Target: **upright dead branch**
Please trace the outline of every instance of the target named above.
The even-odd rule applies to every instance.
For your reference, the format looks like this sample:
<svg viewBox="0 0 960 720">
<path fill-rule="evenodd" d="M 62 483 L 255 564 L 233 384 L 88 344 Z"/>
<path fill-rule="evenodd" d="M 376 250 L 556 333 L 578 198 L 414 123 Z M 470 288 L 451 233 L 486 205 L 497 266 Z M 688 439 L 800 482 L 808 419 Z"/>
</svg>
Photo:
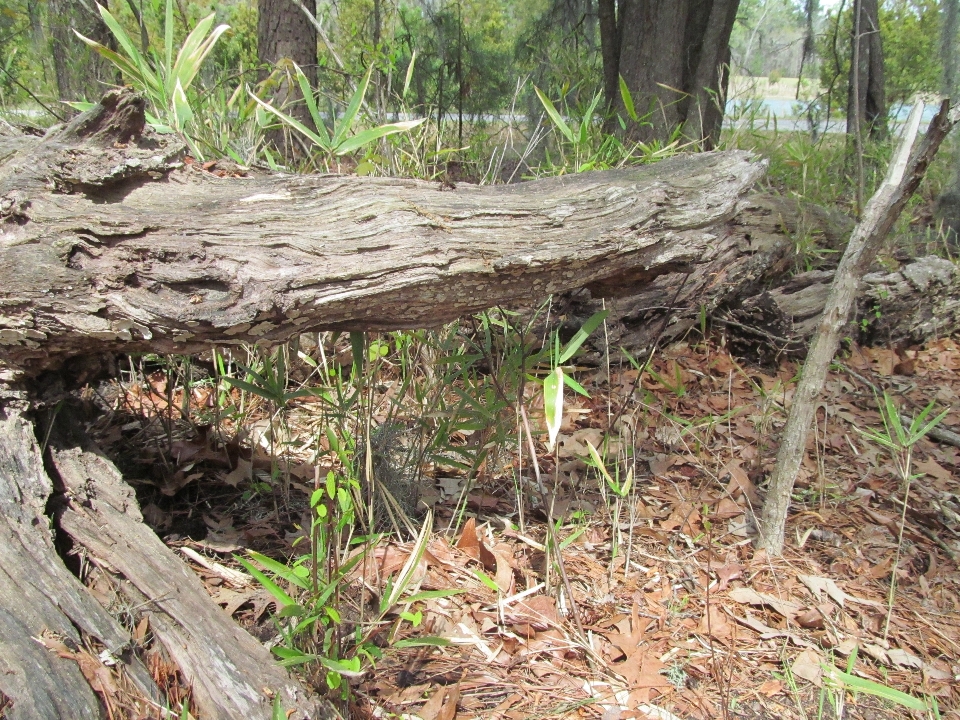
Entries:
<svg viewBox="0 0 960 720">
<path fill-rule="evenodd" d="M 840 334 L 847 322 L 855 302 L 860 281 L 868 270 L 890 228 L 917 187 L 945 137 L 958 119 L 956 107 L 951 113 L 949 101 L 944 101 L 928 130 L 917 153 L 910 158 L 923 107 L 922 103 L 916 103 L 904 131 L 904 136 L 890 164 L 886 178 L 866 207 L 863 218 L 854 230 L 835 275 L 831 290 L 794 395 L 762 513 L 759 544 L 772 554 L 779 555 L 783 549 L 786 518 L 792 492 L 802 458 L 812 417 L 826 378 L 826 373 L 839 345 Z"/>
</svg>

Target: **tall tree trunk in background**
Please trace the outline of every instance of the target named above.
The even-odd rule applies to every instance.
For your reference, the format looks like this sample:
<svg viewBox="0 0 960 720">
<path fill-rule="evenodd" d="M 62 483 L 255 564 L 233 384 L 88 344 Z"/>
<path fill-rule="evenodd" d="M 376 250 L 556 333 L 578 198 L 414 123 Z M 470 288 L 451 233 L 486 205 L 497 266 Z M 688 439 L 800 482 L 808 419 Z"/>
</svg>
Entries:
<svg viewBox="0 0 960 720">
<path fill-rule="evenodd" d="M 958 83 L 958 31 L 960 31 L 960 0 L 943 0 L 943 20 L 940 53 L 943 66 L 942 91 L 943 96 L 949 97 L 956 102 L 960 83 Z M 955 252 L 960 250 L 960 148 L 954 139 L 952 163 L 953 171 L 950 181 L 937 200 L 937 220 L 948 244 Z"/>
<path fill-rule="evenodd" d="M 617 91 L 617 77 L 622 76 L 631 94 L 638 114 L 647 116 L 641 124 L 628 130 L 631 139 L 667 142 L 679 128 L 684 138 L 695 142 L 708 149 L 714 146 L 719 136 L 726 94 L 729 57 L 729 41 L 740 0 L 623 0 L 617 3 L 616 22 L 611 24 L 612 3 L 608 0 L 600 0 L 599 14 L 604 65 L 604 87 L 611 105 L 624 115 L 623 102 Z"/>
<path fill-rule="evenodd" d="M 615 109 L 618 98 L 619 72 L 620 36 L 617 14 L 616 0 L 599 0 L 597 9 L 601 46 L 604 97 L 608 109 Z"/>
<path fill-rule="evenodd" d="M 98 101 L 108 85 L 116 84 L 118 80 L 115 68 L 106 59 L 94 52 L 76 36 L 75 31 L 110 48 L 115 48 L 114 39 L 97 11 L 95 3 L 87 3 L 76 0 L 48 0 L 48 20 L 51 49 L 58 94 L 61 100 L 81 100 Z"/>
<path fill-rule="evenodd" d="M 262 66 L 261 79 L 267 77 L 275 65 L 285 59 L 295 62 L 302 70 L 310 82 L 311 87 L 315 87 L 317 82 L 317 49 L 318 37 L 316 29 L 299 7 L 290 0 L 258 0 L 258 23 L 257 32 L 258 58 Z M 309 127 L 313 125 L 307 108 L 301 97 L 296 82 L 291 83 L 285 78 L 280 83 L 273 96 L 275 107 L 287 106 L 284 111 Z M 316 18 L 316 0 L 303 0 L 303 6 Z M 273 141 L 280 147 L 279 137 L 272 137 Z M 288 77 L 292 80 L 293 74 L 292 67 Z"/>
<path fill-rule="evenodd" d="M 875 140 L 886 136 L 886 114 L 883 55 L 879 24 L 878 0 L 856 0 L 854 7 L 854 18 L 847 109 L 847 133 L 853 135 L 859 130 L 861 138 L 867 134 Z"/>
</svg>

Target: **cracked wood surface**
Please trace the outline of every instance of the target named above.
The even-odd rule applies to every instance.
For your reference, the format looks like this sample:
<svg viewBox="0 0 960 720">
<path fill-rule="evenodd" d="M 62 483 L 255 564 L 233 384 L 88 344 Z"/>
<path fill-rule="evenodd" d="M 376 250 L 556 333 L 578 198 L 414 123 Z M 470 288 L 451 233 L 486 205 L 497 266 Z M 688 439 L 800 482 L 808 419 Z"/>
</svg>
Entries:
<svg viewBox="0 0 960 720">
<path fill-rule="evenodd" d="M 432 326 L 493 305 L 536 300 L 561 290 L 586 286 L 605 294 L 625 293 L 661 274 L 696 265 L 737 210 L 741 197 L 764 172 L 764 162 L 741 151 L 680 156 L 653 165 L 494 187 L 462 185 L 442 192 L 439 184 L 413 180 L 328 175 L 220 177 L 180 162 L 182 148 L 171 137 L 142 132 L 142 102 L 129 93 L 113 93 L 88 115 L 8 156 L 0 169 L 0 359 L 17 376 L 32 376 L 77 355 L 137 351 L 193 353 L 217 344 L 282 341 L 297 333 L 318 329 L 382 330 Z"/>
</svg>

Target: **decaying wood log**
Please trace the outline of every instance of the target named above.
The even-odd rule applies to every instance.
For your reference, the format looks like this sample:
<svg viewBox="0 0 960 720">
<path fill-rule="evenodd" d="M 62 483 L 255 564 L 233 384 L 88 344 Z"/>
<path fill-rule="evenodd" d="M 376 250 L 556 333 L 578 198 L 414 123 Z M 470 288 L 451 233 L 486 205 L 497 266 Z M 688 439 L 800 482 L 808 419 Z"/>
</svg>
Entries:
<svg viewBox="0 0 960 720">
<path fill-rule="evenodd" d="M 206 597 L 200 583 L 142 523 L 135 499 L 112 464 L 62 428 L 49 435 L 47 470 L 27 412 L 45 370 L 73 369 L 81 376 L 117 352 L 191 353 L 218 344 L 280 341 L 309 330 L 427 327 L 494 304 L 535 300 L 553 292 L 592 284 L 597 289 L 627 291 L 664 273 L 693 268 L 708 252 L 765 165 L 747 152 L 696 154 L 647 167 L 494 188 L 463 187 L 444 192 L 435 184 L 408 180 L 216 174 L 184 160 L 184 147 L 174 138 L 144 131 L 142 98 L 116 91 L 93 110 L 41 139 L 22 137 L 0 125 L 0 532 L 0 701 L 11 700 L 10 718 L 101 717 L 104 709 L 75 664 L 37 645 L 33 638 L 47 630 L 79 643 L 82 633 L 120 654 L 130 639 L 65 567 L 52 540 L 48 505 L 56 505 L 58 527 L 88 558 L 115 574 L 130 602 L 149 617 L 152 628 L 192 685 L 204 718 L 268 718 L 271 694 L 280 693 L 291 718 L 336 718 L 335 709 L 315 698 L 274 665 L 265 649 L 241 631 Z M 124 668 L 148 698 L 157 694 L 133 654 Z"/>
<path fill-rule="evenodd" d="M 131 680 L 149 698 L 160 704 L 162 699 L 147 670 L 130 649 L 130 635 L 99 605 L 58 557 L 46 507 L 54 486 L 45 471 L 32 424 L 25 416 L 26 402 L 8 395 L 0 401 L 0 588 L 0 690 L 12 703 L 9 718 L 100 718 L 100 704 L 74 660 L 58 656 L 37 642 L 45 632 L 75 648 L 81 644 L 81 632 L 97 641 L 118 660 Z"/>
<path fill-rule="evenodd" d="M 844 334 L 864 345 L 884 344 L 897 345 L 919 344 L 933 337 L 950 335 L 960 329 L 960 272 L 954 264 L 942 258 L 930 256 L 916 259 L 891 272 L 876 272 L 865 275 L 857 302 L 856 316 Z M 724 315 L 737 323 L 741 340 L 753 332 L 755 341 L 766 342 L 769 351 L 783 350 L 796 352 L 805 350 L 822 313 L 834 275 L 833 271 L 812 271 L 796 275 L 783 284 L 743 300 L 742 304 Z"/>
<path fill-rule="evenodd" d="M 231 620 L 210 598 L 196 574 L 177 558 L 143 521 L 132 488 L 124 482 L 118 470 L 76 431 L 83 425 L 67 416 L 58 419 L 56 431 L 50 437 L 51 464 L 70 501 L 59 516 L 60 527 L 93 556 L 126 579 L 121 590 L 150 622 L 150 627 L 189 682 L 202 718 L 235 718 L 268 717 L 271 695 L 281 693 L 285 709 L 298 709 L 299 716 L 318 719 L 338 717 L 332 710 L 308 696 L 272 658 L 268 650 Z"/>
<path fill-rule="evenodd" d="M 191 353 L 217 344 L 284 340 L 296 332 L 317 329 L 391 329 L 432 326 L 496 304 L 538 300 L 553 292 L 588 285 L 624 291 L 664 273 L 691 267 L 712 249 L 725 222 L 735 215 L 741 197 L 763 172 L 764 163 L 745 151 L 680 156 L 651 166 L 495 187 L 463 186 L 444 192 L 438 184 L 411 180 L 333 176 L 220 177 L 180 162 L 182 149 L 169 139 L 142 132 L 142 101 L 130 94 L 111 94 L 104 104 L 0 166 L 0 207 L 6 218 L 0 249 L 0 363 L 30 377 L 73 356 L 132 351 Z"/>
</svg>

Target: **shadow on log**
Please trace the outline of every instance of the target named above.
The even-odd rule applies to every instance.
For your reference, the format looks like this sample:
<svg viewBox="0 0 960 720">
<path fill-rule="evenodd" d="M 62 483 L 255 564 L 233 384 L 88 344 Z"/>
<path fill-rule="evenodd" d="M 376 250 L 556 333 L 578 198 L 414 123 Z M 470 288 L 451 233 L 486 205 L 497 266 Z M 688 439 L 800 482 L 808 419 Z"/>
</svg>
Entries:
<svg viewBox="0 0 960 720">
<path fill-rule="evenodd" d="M 90 560 L 113 573 L 131 605 L 138 607 L 190 683 L 203 718 L 268 718 L 277 692 L 291 718 L 335 718 L 338 713 L 275 666 L 267 650 L 232 623 L 208 597 L 194 575 L 143 525 L 135 498 L 112 463 L 68 429 L 82 425 L 64 410 L 63 422 L 43 440 L 46 468 L 29 406 L 50 372 L 65 372 L 80 383 L 110 366 L 114 352 L 193 353 L 217 344 L 274 343 L 313 329 L 376 330 L 432 326 L 499 303 L 520 303 L 584 285 L 602 293 L 629 292 L 665 273 L 689 271 L 708 255 L 765 165 L 747 152 L 686 155 L 651 166 L 492 188 L 464 187 L 446 192 L 437 184 L 409 180 L 250 175 L 231 170 L 219 176 L 184 160 L 184 148 L 174 136 L 157 136 L 144 129 L 143 100 L 130 92 L 115 92 L 89 112 L 38 141 L 0 128 L 0 530 L 0 702 L 9 701 L 8 718 L 102 718 L 105 709 L 74 661 L 40 647 L 33 639 L 49 631 L 76 644 L 89 637 L 110 651 L 146 699 L 158 696 L 126 633 L 64 565 L 55 548 L 49 508 L 56 507 L 57 526 Z"/>
</svg>

